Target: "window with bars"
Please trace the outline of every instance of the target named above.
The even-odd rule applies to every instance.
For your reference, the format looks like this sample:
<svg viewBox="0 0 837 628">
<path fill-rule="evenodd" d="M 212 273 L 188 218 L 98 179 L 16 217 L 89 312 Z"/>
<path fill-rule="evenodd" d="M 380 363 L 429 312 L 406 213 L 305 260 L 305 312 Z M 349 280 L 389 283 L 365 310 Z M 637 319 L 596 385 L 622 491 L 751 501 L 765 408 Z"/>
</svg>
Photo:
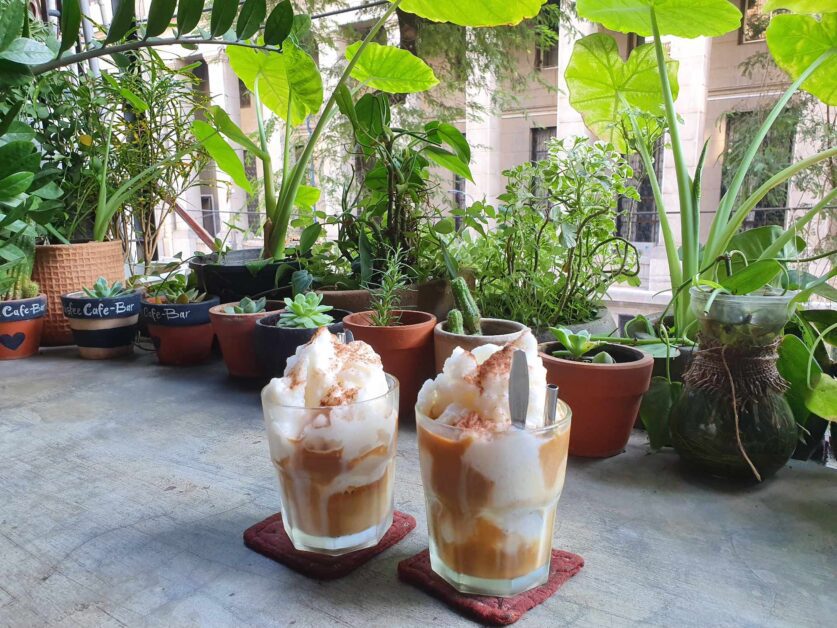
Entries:
<svg viewBox="0 0 837 628">
<path fill-rule="evenodd" d="M 634 179 L 632 183 L 637 189 L 640 197 L 639 201 L 621 196 L 618 202 L 617 229 L 618 235 L 632 242 L 641 243 L 657 243 L 659 232 L 659 220 L 655 201 L 649 177 L 645 172 L 639 154 L 634 154 L 627 158 L 634 172 Z M 664 146 L 661 138 L 655 145 L 653 155 L 655 175 L 661 182 L 663 167 Z"/>
<path fill-rule="evenodd" d="M 559 45 L 557 39 L 553 44 L 547 47 L 536 46 L 535 53 L 535 66 L 537 70 L 552 68 L 557 68 L 559 60 Z M 548 0 L 547 5 L 555 5 L 560 7 L 561 0 Z"/>
<path fill-rule="evenodd" d="M 535 162 L 545 159 L 548 155 L 548 141 L 557 136 L 557 127 L 536 127 L 531 129 L 530 134 L 530 161 Z"/>
</svg>

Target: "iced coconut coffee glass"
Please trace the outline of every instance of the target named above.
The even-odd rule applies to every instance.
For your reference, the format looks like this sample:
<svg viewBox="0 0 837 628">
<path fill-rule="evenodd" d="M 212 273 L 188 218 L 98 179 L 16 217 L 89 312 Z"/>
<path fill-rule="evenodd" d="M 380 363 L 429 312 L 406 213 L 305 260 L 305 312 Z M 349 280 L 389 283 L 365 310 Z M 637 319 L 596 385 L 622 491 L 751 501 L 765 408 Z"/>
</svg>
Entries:
<svg viewBox="0 0 837 628">
<path fill-rule="evenodd" d="M 545 583 L 548 579 L 556 508 L 563 486 L 567 461 L 571 415 L 569 407 L 559 400 L 554 424 L 545 425 L 546 372 L 538 355 L 535 339 L 529 333 L 506 346 L 484 345 L 470 352 L 457 348 L 435 380 L 426 382 L 417 399 L 416 413 L 421 470 L 426 500 L 431 568 L 460 592 L 486 595 L 511 596 Z M 525 429 L 512 424 L 509 407 L 509 380 L 513 353 L 519 349 L 525 350 L 530 386 Z"/>
<path fill-rule="evenodd" d="M 300 347 L 288 361 L 284 377 L 274 379 L 262 390 L 262 401 L 271 457 L 278 473 L 285 530 L 297 549 L 331 555 L 338 555 L 376 545 L 391 526 L 393 513 L 393 486 L 398 417 L 398 381 L 384 372 L 380 358 L 365 342 L 344 343 L 322 327 L 307 344 Z"/>
</svg>

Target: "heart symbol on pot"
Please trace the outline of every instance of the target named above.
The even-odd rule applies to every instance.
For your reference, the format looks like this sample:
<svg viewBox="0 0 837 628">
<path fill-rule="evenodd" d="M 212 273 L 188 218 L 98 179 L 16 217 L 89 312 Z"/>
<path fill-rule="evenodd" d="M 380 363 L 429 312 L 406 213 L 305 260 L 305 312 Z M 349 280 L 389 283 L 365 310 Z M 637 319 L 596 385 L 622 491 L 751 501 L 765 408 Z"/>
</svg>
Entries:
<svg viewBox="0 0 837 628">
<path fill-rule="evenodd" d="M 0 335 L 0 343 L 8 349 L 15 352 L 24 342 L 26 337 L 24 333 L 18 331 L 18 333 L 11 335 L 6 334 Z"/>
</svg>

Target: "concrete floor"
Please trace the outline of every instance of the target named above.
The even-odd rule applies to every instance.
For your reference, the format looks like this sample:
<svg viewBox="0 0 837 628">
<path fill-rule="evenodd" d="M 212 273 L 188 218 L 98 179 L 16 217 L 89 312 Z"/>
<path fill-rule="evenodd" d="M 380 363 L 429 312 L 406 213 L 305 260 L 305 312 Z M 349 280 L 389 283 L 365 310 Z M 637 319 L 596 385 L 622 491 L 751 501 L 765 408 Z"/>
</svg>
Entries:
<svg viewBox="0 0 837 628">
<path fill-rule="evenodd" d="M 276 480 L 267 452 L 257 390 L 230 383 L 220 362 L 191 369 L 158 368 L 150 354 L 105 364 L 82 361 L 66 348 L 23 361 L 0 363 L 0 626 L 120 625 L 473 626 L 435 600 L 396 580 L 396 563 L 427 546 L 414 428 L 403 426 L 399 444 L 396 506 L 418 518 L 419 526 L 401 543 L 344 579 L 331 582 L 310 581 L 245 548 L 241 532 L 280 508 Z M 643 434 L 635 434 L 625 454 L 602 461 L 571 460 L 554 545 L 584 555 L 587 566 L 549 601 L 527 614 L 521 626 L 826 626 L 837 617 L 835 590 L 837 563 L 837 474 L 811 463 L 794 463 L 765 485 L 744 490 L 714 486 L 684 474 L 672 452 L 647 456 Z"/>
</svg>

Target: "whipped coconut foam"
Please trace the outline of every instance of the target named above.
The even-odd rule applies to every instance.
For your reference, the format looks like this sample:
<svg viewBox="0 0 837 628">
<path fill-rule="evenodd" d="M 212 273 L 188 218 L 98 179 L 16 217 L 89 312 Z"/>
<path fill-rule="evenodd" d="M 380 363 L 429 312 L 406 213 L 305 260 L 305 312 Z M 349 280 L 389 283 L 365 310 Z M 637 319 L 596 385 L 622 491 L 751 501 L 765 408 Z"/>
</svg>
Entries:
<svg viewBox="0 0 837 628">
<path fill-rule="evenodd" d="M 526 420 L 527 429 L 544 426 L 544 409 L 547 383 L 546 370 L 538 353 L 537 342 L 528 330 L 517 339 L 503 346 L 487 344 L 470 351 L 457 347 L 445 363 L 441 374 L 425 383 L 418 395 L 417 409 L 429 418 L 444 424 L 480 429 L 503 430 L 511 426 L 508 392 L 512 358 L 515 351 L 521 349 L 525 351 L 529 374 L 529 401 Z"/>
</svg>

